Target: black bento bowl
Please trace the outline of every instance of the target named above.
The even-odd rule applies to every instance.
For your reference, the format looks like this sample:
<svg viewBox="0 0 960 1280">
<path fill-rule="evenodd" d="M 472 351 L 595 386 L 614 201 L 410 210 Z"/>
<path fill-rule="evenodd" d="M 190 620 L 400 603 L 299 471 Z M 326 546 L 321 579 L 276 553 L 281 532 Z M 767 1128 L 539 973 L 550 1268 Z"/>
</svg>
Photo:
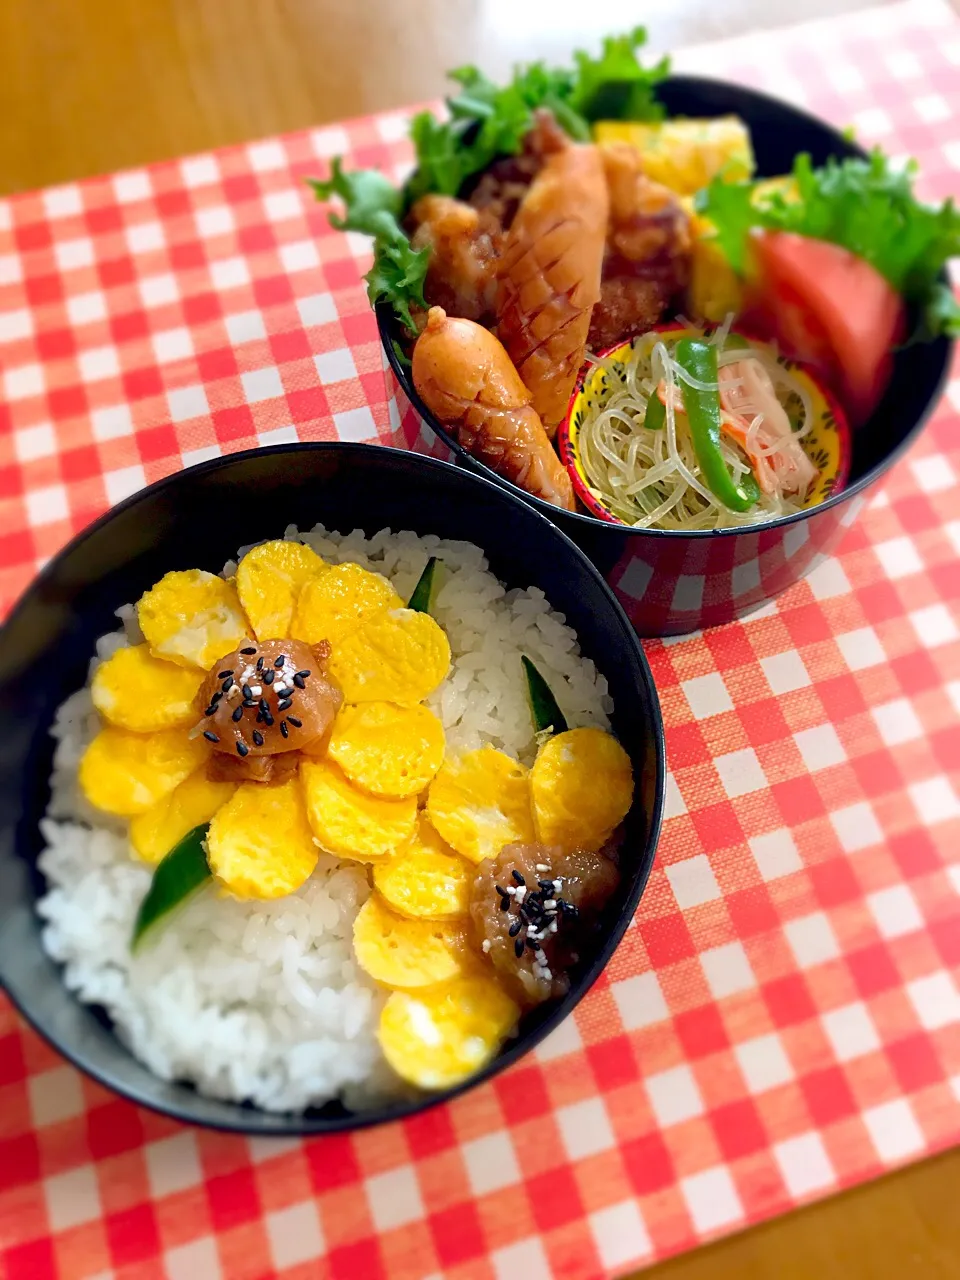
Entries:
<svg viewBox="0 0 960 1280">
<path fill-rule="evenodd" d="M 99 1082 L 138 1103 L 183 1121 L 252 1134 L 307 1135 L 364 1126 L 415 1114 L 495 1075 L 527 1053 L 568 1014 L 600 974 L 631 921 L 650 871 L 660 830 L 665 782 L 663 726 L 651 673 L 636 635 L 600 575 L 581 552 L 540 513 L 494 484 L 430 458 L 361 444 L 305 444 L 242 452 L 179 472 L 126 500 L 77 537 L 43 570 L 0 631 L 0 982 L 21 1012 L 56 1049 Z M 459 1087 L 397 1105 L 353 1114 L 334 1104 L 304 1115 L 277 1115 L 201 1096 L 190 1086 L 162 1081 L 135 1060 L 116 1037 L 104 1012 L 78 1002 L 64 985 L 61 970 L 43 951 L 35 903 L 44 883 L 35 863 L 41 847 L 38 823 L 47 803 L 53 744 L 49 732 L 58 703 L 84 684 L 96 637 L 119 626 L 113 612 L 173 569 L 200 567 L 217 572 L 242 544 L 282 534 L 290 522 L 308 529 L 318 522 L 340 531 L 394 529 L 471 541 L 484 548 L 494 572 L 511 587 L 538 586 L 579 634 L 583 651 L 607 678 L 616 708 L 613 727 L 632 758 L 637 781 L 635 802 L 627 820 L 620 887 L 606 912 L 595 955 L 586 957 L 567 997 L 531 1014 L 494 1062 Z"/>
<path fill-rule="evenodd" d="M 911 347 L 896 354 L 892 379 L 876 412 L 866 424 L 854 431 L 851 473 L 845 489 L 817 507 L 752 528 L 696 532 L 629 529 L 588 515 L 563 511 L 527 494 L 472 458 L 426 407 L 414 390 L 408 369 L 398 359 L 394 343 L 401 333 L 391 307 L 379 303 L 376 311 L 383 346 L 397 380 L 419 416 L 450 449 L 457 464 L 494 478 L 546 514 L 588 554 L 616 593 L 640 636 L 680 634 L 730 621 L 762 606 L 809 572 L 829 552 L 858 515 L 865 492 L 910 445 L 932 412 L 946 379 L 953 344 L 946 339 Z M 791 169 L 795 154 L 809 151 L 816 166 L 832 157 L 864 156 L 864 152 L 826 123 L 782 101 L 740 85 L 693 76 L 671 76 L 657 90 L 669 116 L 708 117 L 736 114 L 746 122 L 752 137 L 759 177 L 774 177 Z"/>
</svg>

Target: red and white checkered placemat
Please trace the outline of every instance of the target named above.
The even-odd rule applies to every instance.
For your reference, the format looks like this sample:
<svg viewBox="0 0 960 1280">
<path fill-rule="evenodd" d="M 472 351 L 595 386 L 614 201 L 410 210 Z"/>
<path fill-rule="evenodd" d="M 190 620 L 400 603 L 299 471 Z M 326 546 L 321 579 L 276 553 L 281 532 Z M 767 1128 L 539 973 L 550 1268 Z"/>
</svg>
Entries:
<svg viewBox="0 0 960 1280">
<path fill-rule="evenodd" d="M 682 641 L 647 645 L 663 704 L 670 768 L 668 812 L 656 868 L 634 924 L 594 992 L 534 1056 L 456 1103 L 385 1129 L 308 1142 L 255 1141 L 185 1129 L 115 1098 L 68 1067 L 0 1000 L 0 1273 L 8 1280 L 251 1280 L 269 1277 L 388 1280 L 593 1280 L 682 1250 L 960 1141 L 960 380 L 954 380 L 931 428 L 846 536 L 840 555 L 749 621 Z M 7 607 L 49 555 L 107 505 L 183 465 L 260 441 L 402 438 L 408 418 L 386 386 L 375 326 L 360 283 L 366 244 L 332 232 L 301 181 L 343 151 L 358 165 L 404 166 L 409 157 L 399 113 L 322 129 L 0 201 L 0 605 Z M 681 55 L 679 66 L 761 84 L 922 162 L 925 192 L 941 198 L 960 187 L 960 21 L 938 0 L 918 1 Z"/>
</svg>

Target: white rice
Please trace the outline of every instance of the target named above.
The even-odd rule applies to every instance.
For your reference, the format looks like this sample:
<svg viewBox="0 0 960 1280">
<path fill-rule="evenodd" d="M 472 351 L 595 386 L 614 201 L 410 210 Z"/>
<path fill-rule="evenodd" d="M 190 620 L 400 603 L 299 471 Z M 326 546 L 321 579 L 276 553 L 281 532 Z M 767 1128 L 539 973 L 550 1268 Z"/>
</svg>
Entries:
<svg viewBox="0 0 960 1280">
<path fill-rule="evenodd" d="M 57 742 L 40 864 L 50 889 L 38 904 L 47 952 L 63 964 L 66 984 L 82 1001 L 99 1004 L 110 1014 L 119 1036 L 154 1073 L 166 1079 L 189 1080 L 203 1093 L 276 1111 L 300 1111 L 339 1096 L 350 1107 L 368 1106 L 401 1092 L 379 1049 L 375 1031 L 385 995 L 357 966 L 352 951 L 352 921 L 370 891 L 366 867 L 323 855 L 312 877 L 297 894 L 272 902 L 239 901 L 208 886 L 163 927 L 135 959 L 128 951 L 133 922 L 153 873 L 130 850 L 125 823 L 93 810 L 79 793 L 76 766 L 99 724 L 87 687 L 65 700 L 51 730 Z M 431 554 L 443 561 L 432 611 L 449 637 L 454 661 L 448 678 L 428 702 L 444 723 L 449 749 L 471 749 L 488 742 L 529 764 L 536 749 L 519 656 L 527 653 L 547 679 L 571 727 L 593 724 L 609 728 L 607 682 L 579 652 L 575 633 L 536 588 L 507 591 L 489 571 L 482 551 L 474 545 L 384 530 L 374 536 L 328 533 L 320 525 L 302 536 L 291 526 L 284 536 L 305 540 L 328 562 L 353 561 L 388 577 L 406 600 Z M 90 672 L 118 647 L 141 640 L 132 605 L 117 610 L 125 629 L 100 638 Z"/>
</svg>

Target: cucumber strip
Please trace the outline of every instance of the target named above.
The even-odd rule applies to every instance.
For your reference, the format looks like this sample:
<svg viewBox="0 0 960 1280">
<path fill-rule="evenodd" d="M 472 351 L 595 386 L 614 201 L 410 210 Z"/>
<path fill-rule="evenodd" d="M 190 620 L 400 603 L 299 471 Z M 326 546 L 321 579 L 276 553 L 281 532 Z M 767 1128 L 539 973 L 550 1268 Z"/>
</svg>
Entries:
<svg viewBox="0 0 960 1280">
<path fill-rule="evenodd" d="M 430 557 L 410 597 L 408 604 L 409 609 L 429 614 L 432 594 L 435 586 L 435 573 L 438 562 L 437 557 Z"/>
<path fill-rule="evenodd" d="M 545 732 L 560 733 L 567 731 L 568 725 L 545 679 L 530 659 L 524 654 L 521 659 L 527 684 L 528 695 L 535 729 L 538 734 Z"/>
<path fill-rule="evenodd" d="M 136 952 L 147 932 L 172 912 L 211 878 L 203 842 L 208 830 L 208 823 L 192 829 L 170 850 L 156 867 L 151 884 L 140 906 L 135 923 L 130 945 L 132 952 Z"/>
</svg>

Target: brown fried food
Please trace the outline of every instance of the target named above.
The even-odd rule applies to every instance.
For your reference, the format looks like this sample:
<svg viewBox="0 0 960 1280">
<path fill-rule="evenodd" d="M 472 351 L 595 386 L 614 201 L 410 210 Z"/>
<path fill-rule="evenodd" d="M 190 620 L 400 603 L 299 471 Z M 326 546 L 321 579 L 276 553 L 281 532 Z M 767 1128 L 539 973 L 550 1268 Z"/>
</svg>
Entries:
<svg viewBox="0 0 960 1280">
<path fill-rule="evenodd" d="M 430 194 L 419 199 L 411 209 L 408 224 L 412 228 L 411 244 L 416 251 L 428 247 L 432 249 L 423 292 L 429 304 L 441 306 L 450 313 L 480 322 L 492 323 L 495 312 L 496 268 L 502 234 L 495 219 L 484 217 L 471 205 L 449 196 Z"/>
<path fill-rule="evenodd" d="M 587 943 L 601 911 L 620 881 L 615 864 L 602 854 L 578 850 L 570 852 L 537 844 L 513 844 L 505 846 L 496 859 L 482 862 L 472 885 L 470 911 L 474 928 L 507 990 L 526 1007 L 565 994 L 569 987 L 569 969 Z"/>
<path fill-rule="evenodd" d="M 630 144 L 609 144 L 599 147 L 610 197 L 610 214 L 600 299 L 592 314 L 588 341 L 592 349 L 602 349 L 646 331 L 658 323 L 671 302 L 688 284 L 691 266 L 692 242 L 689 218 L 672 191 L 646 177 L 642 170 L 642 154 Z"/>
<path fill-rule="evenodd" d="M 467 319 L 448 317 L 440 307 L 430 309 L 426 326 L 415 344 L 412 363 L 413 382 L 424 403 L 443 422 L 456 430 L 460 443 L 475 457 L 528 492 L 566 510 L 575 509 L 571 481 L 547 437 L 539 417 L 530 404 L 531 396 L 498 339 L 483 327 Z"/>
<path fill-rule="evenodd" d="M 598 147 L 570 144 L 550 155 L 528 191 L 507 234 L 498 272 L 497 308 L 499 337 L 531 395 L 533 406 L 551 437 L 564 415 L 584 356 L 592 310 L 599 297 L 609 206 L 607 185 Z"/>
<path fill-rule="evenodd" d="M 483 173 L 468 197 L 469 203 L 483 215 L 484 225 L 505 231 L 509 229 L 530 186 L 549 156 L 565 149 L 569 144 L 569 138 L 559 126 L 550 110 L 540 109 L 535 113 L 533 126 L 525 137 L 521 153 L 516 156 L 503 157 L 493 162 Z"/>
</svg>

